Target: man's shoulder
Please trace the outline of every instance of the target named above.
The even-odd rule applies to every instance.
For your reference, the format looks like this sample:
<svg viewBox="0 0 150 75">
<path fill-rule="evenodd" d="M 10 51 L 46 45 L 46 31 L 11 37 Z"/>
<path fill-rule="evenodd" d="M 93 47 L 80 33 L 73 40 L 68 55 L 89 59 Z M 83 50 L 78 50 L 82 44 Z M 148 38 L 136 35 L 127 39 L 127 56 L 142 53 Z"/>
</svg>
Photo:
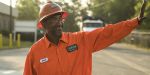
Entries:
<svg viewBox="0 0 150 75">
<path fill-rule="evenodd" d="M 83 39 L 83 37 L 84 33 L 82 32 L 69 32 L 65 33 L 65 37 L 69 40 L 67 41 L 78 41 Z"/>
<path fill-rule="evenodd" d="M 81 35 L 85 32 L 77 31 L 79 32 L 64 32 L 65 36 L 74 36 Z"/>
</svg>

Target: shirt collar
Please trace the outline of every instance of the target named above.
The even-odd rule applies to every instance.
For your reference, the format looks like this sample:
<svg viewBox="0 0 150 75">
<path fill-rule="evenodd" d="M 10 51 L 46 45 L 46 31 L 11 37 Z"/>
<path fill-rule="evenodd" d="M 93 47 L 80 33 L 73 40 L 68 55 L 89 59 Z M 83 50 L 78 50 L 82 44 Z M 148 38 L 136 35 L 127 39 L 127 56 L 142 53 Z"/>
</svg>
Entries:
<svg viewBox="0 0 150 75">
<path fill-rule="evenodd" d="M 60 39 L 61 42 L 68 43 L 67 33 L 66 35 L 63 31 L 62 36 Z M 52 43 L 50 42 L 46 36 L 45 34 L 44 36 L 44 41 L 47 48 L 51 46 Z M 60 43 L 60 42 L 59 41 L 59 43 Z"/>
<path fill-rule="evenodd" d="M 43 40 L 44 38 L 44 42 L 47 49 L 50 45 L 50 42 L 47 38 L 45 34 Z"/>
<path fill-rule="evenodd" d="M 67 34 L 66 35 L 63 31 L 62 36 L 60 40 L 61 41 L 65 42 L 63 43 L 68 43 L 68 39 Z"/>
</svg>

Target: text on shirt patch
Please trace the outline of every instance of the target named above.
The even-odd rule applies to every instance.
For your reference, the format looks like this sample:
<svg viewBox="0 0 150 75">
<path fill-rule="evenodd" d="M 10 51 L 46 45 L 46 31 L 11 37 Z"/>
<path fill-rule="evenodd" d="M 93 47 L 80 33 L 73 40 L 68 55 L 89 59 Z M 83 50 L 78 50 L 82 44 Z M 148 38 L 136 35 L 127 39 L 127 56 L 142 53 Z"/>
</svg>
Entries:
<svg viewBox="0 0 150 75">
<path fill-rule="evenodd" d="M 72 44 L 74 45 L 71 45 L 66 48 L 68 52 L 72 52 L 78 49 L 78 48 L 77 44 Z"/>
<path fill-rule="evenodd" d="M 42 58 L 41 60 L 40 58 L 40 63 L 44 63 L 48 61 L 48 58 Z"/>
</svg>

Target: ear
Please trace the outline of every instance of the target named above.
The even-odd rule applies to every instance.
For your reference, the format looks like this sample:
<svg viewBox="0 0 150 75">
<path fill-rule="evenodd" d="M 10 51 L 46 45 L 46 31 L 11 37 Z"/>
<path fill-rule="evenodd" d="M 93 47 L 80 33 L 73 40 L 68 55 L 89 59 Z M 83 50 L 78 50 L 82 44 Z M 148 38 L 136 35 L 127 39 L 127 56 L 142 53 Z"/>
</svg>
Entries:
<svg viewBox="0 0 150 75">
<path fill-rule="evenodd" d="M 46 28 L 46 24 L 42 19 L 41 24 L 44 30 Z"/>
</svg>

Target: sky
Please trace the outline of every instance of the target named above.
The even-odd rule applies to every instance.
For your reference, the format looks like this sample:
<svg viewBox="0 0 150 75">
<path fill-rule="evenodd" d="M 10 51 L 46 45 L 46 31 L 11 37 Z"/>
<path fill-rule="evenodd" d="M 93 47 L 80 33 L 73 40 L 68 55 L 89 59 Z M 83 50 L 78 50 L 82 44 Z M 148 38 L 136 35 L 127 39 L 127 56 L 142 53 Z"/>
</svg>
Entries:
<svg viewBox="0 0 150 75">
<path fill-rule="evenodd" d="M 6 4 L 6 5 L 10 5 L 10 0 L 0 0 L 0 2 Z M 17 0 L 12 0 L 12 6 L 15 7 L 16 1 Z"/>
<path fill-rule="evenodd" d="M 6 5 L 10 5 L 10 0 L 0 0 L 0 2 L 6 4 Z M 11 0 L 12 1 L 12 5 L 14 8 L 17 0 Z M 81 0 L 81 3 L 84 4 L 89 0 Z M 69 2 L 72 0 L 63 0 Z M 40 1 L 44 1 L 46 0 L 42 0 Z"/>
</svg>

